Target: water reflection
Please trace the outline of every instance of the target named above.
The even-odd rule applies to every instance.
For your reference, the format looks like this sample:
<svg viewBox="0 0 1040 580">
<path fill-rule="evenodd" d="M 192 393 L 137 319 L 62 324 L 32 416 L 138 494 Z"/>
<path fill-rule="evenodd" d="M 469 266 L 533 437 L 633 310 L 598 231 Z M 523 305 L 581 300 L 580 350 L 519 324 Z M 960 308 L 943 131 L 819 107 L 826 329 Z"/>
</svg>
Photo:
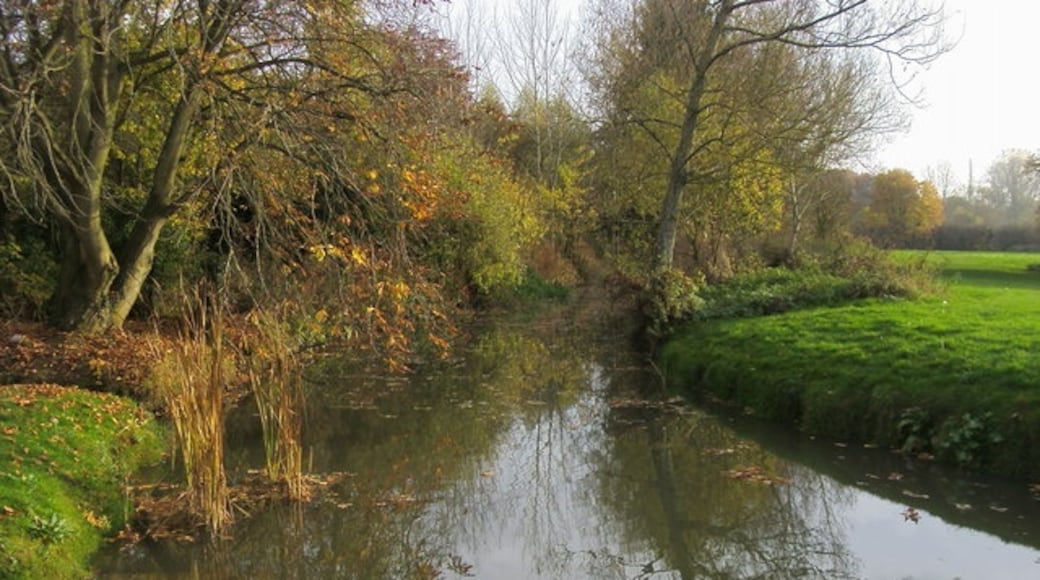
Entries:
<svg viewBox="0 0 1040 580">
<path fill-rule="evenodd" d="M 986 551 L 1006 566 L 1009 577 L 1037 571 L 1036 551 L 948 525 L 931 513 L 943 513 L 937 502 L 917 504 L 926 516 L 920 527 L 903 521 L 899 493 L 872 481 L 881 494 L 869 495 L 857 488 L 870 472 L 886 474 L 898 468 L 869 464 L 848 450 L 837 460 L 833 448 L 802 449 L 804 439 L 785 440 L 770 433 L 749 434 L 754 425 L 739 425 L 673 404 L 642 405 L 637 396 L 658 383 L 611 326 L 575 325 L 564 310 L 525 323 L 494 322 L 479 330 L 465 356 L 427 370 L 408 382 L 390 379 L 362 366 L 331 361 L 313 370 L 307 438 L 313 472 L 343 472 L 331 501 L 301 508 L 282 506 L 238 520 L 233 540 L 218 546 L 163 544 L 107 553 L 99 559 L 99 576 L 130 578 L 576 578 L 828 578 L 954 576 L 959 572 L 955 554 L 942 563 L 916 552 L 882 565 L 906 546 L 889 546 L 892 537 L 911 537 L 921 546 L 938 537 L 955 551 Z M 256 421 L 246 416 L 229 439 L 238 469 L 263 464 Z M 1019 539 L 1039 530 L 1034 517 L 1011 526 Z M 947 474 L 937 476 L 939 488 L 986 490 L 959 483 Z M 903 482 L 924 496 L 929 484 L 910 471 Z M 1026 513 L 1021 506 L 1000 519 L 1001 525 Z M 976 495 L 971 501 L 982 506 L 987 500 Z"/>
<path fill-rule="evenodd" d="M 602 496 L 613 499 L 612 508 L 625 516 L 632 535 L 650 537 L 661 550 L 661 561 L 654 566 L 654 571 L 668 570 L 674 579 L 790 577 L 858 578 L 859 562 L 846 546 L 845 521 L 839 516 L 853 501 L 851 490 L 830 484 L 826 478 L 799 466 L 786 464 L 702 413 L 678 419 L 658 419 L 636 428 L 626 428 L 614 439 L 612 477 L 604 478 Z"/>
</svg>

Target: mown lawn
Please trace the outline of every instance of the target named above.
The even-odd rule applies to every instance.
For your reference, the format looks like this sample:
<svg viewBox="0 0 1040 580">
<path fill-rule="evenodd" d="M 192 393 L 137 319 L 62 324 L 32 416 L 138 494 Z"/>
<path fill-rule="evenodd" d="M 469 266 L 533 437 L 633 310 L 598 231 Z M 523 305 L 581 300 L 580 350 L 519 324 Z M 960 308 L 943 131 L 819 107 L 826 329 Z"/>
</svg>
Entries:
<svg viewBox="0 0 1040 580">
<path fill-rule="evenodd" d="M 942 460 L 1020 477 L 1040 477 L 1040 271 L 1029 271 L 1030 264 L 1040 264 L 1040 254 L 1013 254 L 938 252 L 926 255 L 947 283 L 940 295 L 916 300 L 874 299 L 761 317 L 700 322 L 683 328 L 663 349 L 662 360 L 671 378 L 696 393 L 709 395 L 747 408 L 764 417 L 795 422 L 807 432 L 849 440 L 868 441 L 937 456 Z M 919 259 L 921 254 L 901 253 L 899 259 Z"/>
</svg>

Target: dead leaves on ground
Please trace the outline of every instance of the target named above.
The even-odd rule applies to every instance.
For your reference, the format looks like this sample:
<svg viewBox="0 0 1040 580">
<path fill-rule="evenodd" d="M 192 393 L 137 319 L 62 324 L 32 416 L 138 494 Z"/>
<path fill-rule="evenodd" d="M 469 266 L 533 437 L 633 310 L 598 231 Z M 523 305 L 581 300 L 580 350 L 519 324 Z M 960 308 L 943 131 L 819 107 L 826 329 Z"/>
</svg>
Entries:
<svg viewBox="0 0 1040 580">
<path fill-rule="evenodd" d="M 0 326 L 0 366 L 0 382 L 19 382 L 97 385 L 114 390 L 134 392 L 143 384 L 154 354 L 140 338 L 141 333 L 151 330 L 144 327 L 125 332 L 117 332 L 94 336 L 59 331 L 44 325 L 9 321 L 1 321 Z M 20 337 L 16 341 L 6 337 Z"/>
</svg>

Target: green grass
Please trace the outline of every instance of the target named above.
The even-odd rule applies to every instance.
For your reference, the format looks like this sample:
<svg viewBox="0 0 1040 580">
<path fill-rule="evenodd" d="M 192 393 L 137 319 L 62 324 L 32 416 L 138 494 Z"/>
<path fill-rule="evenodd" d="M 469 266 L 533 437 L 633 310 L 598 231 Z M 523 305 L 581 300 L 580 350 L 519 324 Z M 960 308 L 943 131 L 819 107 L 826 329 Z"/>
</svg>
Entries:
<svg viewBox="0 0 1040 580">
<path fill-rule="evenodd" d="M 103 536 L 121 528 L 130 510 L 124 491 L 129 477 L 139 468 L 160 459 L 166 440 L 156 422 L 133 402 L 117 396 L 55 386 L 0 386 L 0 578 L 79 578 L 89 576 L 89 557 L 100 545 Z"/>
<path fill-rule="evenodd" d="M 1040 274 L 1027 267 L 1040 262 L 1040 254 L 929 253 L 928 257 L 948 283 L 941 295 L 914 300 L 874 299 L 793 311 L 778 315 L 702 322 L 686 326 L 663 348 L 662 359 L 670 377 L 693 390 L 746 407 L 767 418 L 796 422 L 807 432 L 849 440 L 869 441 L 934 454 L 949 462 L 1021 477 L 1040 477 Z"/>
</svg>

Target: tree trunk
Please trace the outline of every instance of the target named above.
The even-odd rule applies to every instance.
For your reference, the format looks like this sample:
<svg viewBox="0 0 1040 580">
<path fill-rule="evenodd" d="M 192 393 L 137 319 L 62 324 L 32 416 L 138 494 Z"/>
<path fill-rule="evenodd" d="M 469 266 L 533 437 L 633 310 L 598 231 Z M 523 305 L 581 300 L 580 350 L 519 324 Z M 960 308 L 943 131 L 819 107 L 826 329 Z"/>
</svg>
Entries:
<svg viewBox="0 0 1040 580">
<path fill-rule="evenodd" d="M 119 271 L 119 265 L 107 239 L 101 220 L 103 179 L 113 141 L 116 118 L 116 105 L 123 77 L 120 66 L 113 61 L 102 43 L 108 31 L 108 15 L 104 10 L 93 12 L 87 1 L 79 0 L 70 6 L 71 24 L 67 32 L 69 45 L 75 47 L 71 64 L 72 75 L 67 104 L 71 132 L 66 142 L 50 137 L 39 136 L 33 145 L 39 158 L 58 162 L 44 162 L 47 177 L 55 191 L 64 192 L 63 201 L 67 222 L 64 228 L 65 246 L 62 261 L 61 286 L 54 300 L 57 322 L 61 327 L 88 332 L 100 332 L 108 329 L 109 293 Z"/>
<path fill-rule="evenodd" d="M 789 191 L 789 200 L 791 211 L 791 226 L 784 258 L 789 265 L 795 263 L 803 217 L 805 211 L 804 204 L 801 203 L 801 192 L 802 188 L 793 183 L 793 178 Z"/>
<path fill-rule="evenodd" d="M 90 332 L 98 332 L 106 328 L 109 291 L 119 271 L 118 264 L 98 223 L 97 228 L 84 233 L 78 232 L 72 227 L 65 228 L 65 238 L 59 287 L 51 302 L 55 323 L 62 328 Z"/>
<path fill-rule="evenodd" d="M 687 93 L 683 124 L 680 131 L 679 140 L 670 161 L 666 194 L 662 205 L 657 238 L 656 266 L 660 269 L 672 267 L 674 259 L 674 250 L 678 232 L 679 218 L 683 195 L 688 179 L 687 166 L 694 152 L 694 143 L 697 132 L 699 119 L 702 108 L 701 102 L 707 86 L 707 74 L 711 66 L 721 56 L 716 52 L 726 23 L 732 10 L 733 0 L 723 0 L 716 13 L 702 52 L 697 60 Z"/>
<path fill-rule="evenodd" d="M 111 326 L 118 328 L 122 326 L 139 296 L 153 265 L 156 245 L 163 227 L 176 210 L 173 195 L 176 173 L 183 153 L 185 139 L 188 133 L 200 99 L 198 90 L 193 88 L 178 103 L 161 150 L 147 203 L 132 232 L 121 260 L 123 270 L 118 280 L 111 312 Z"/>
</svg>

